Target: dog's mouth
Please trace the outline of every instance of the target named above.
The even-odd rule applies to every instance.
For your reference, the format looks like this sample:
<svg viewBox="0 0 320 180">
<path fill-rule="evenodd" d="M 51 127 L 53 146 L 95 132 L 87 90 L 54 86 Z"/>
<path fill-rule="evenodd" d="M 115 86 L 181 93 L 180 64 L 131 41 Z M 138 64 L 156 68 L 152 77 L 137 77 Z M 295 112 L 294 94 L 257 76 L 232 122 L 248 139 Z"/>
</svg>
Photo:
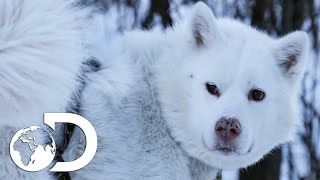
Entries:
<svg viewBox="0 0 320 180">
<path fill-rule="evenodd" d="M 217 151 L 220 152 L 225 155 L 235 154 L 240 155 L 245 155 L 249 154 L 252 151 L 253 147 L 253 143 L 248 150 L 244 153 L 239 152 L 237 148 L 223 147 L 217 147 L 213 148 L 212 152 L 213 151 Z"/>
<path fill-rule="evenodd" d="M 202 136 L 202 141 L 203 145 L 208 151 L 213 152 L 217 152 L 227 156 L 230 155 L 246 155 L 250 153 L 253 149 L 254 145 L 254 143 L 252 143 L 248 150 L 243 153 L 238 151 L 240 149 L 235 146 L 223 144 L 218 144 L 211 148 L 209 148 L 207 144 L 205 142 L 203 137 Z"/>
<path fill-rule="evenodd" d="M 218 151 L 226 155 L 233 153 L 238 153 L 234 148 L 226 147 L 216 147 L 212 150 L 214 151 Z"/>
</svg>

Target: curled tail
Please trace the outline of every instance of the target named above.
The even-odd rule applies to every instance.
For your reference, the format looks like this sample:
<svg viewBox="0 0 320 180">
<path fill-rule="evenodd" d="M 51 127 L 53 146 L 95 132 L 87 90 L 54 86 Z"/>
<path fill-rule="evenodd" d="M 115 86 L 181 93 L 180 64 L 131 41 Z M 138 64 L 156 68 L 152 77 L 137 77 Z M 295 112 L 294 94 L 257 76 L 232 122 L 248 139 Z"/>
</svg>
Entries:
<svg viewBox="0 0 320 180">
<path fill-rule="evenodd" d="M 48 169 L 37 172 L 28 172 L 20 169 L 12 162 L 9 152 L 9 145 L 12 137 L 19 129 L 34 125 L 43 125 L 43 112 L 63 112 L 68 104 L 74 90 L 79 84 L 79 72 L 83 63 L 88 56 L 84 43 L 87 14 L 88 10 L 80 9 L 75 7 L 76 0 L 0 0 L 0 135 L 0 179 L 55 179 L 49 173 Z M 20 154 L 27 154 L 28 148 L 21 150 Z M 39 135 L 35 139 L 47 138 Z"/>
<path fill-rule="evenodd" d="M 76 77 L 82 62 L 88 56 L 83 43 L 86 12 L 79 10 L 73 6 L 75 2 L 72 0 L 1 0 L 0 3 L 0 100 L 0 116 L 12 112 L 29 109 L 40 109 L 53 111 L 60 107 L 65 106 L 72 90 L 77 84 Z"/>
</svg>

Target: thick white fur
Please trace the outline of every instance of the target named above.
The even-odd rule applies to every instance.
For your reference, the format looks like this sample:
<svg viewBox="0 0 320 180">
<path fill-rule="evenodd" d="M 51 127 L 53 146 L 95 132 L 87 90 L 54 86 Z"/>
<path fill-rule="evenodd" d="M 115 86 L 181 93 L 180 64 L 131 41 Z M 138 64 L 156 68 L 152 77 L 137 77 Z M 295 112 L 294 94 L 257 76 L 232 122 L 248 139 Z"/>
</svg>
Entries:
<svg viewBox="0 0 320 180">
<path fill-rule="evenodd" d="M 105 65 L 102 71 L 89 75 L 90 81 L 84 91 L 81 101 L 81 114 L 92 122 L 97 131 L 99 141 L 97 154 L 91 163 L 83 169 L 72 173 L 72 177 L 78 179 L 213 179 L 217 168 L 234 169 L 245 167 L 256 162 L 278 145 L 289 141 L 295 131 L 299 114 L 297 100 L 298 85 L 303 72 L 308 50 L 308 36 L 303 32 L 295 32 L 279 39 L 272 38 L 262 32 L 234 20 L 224 19 L 216 19 L 209 8 L 203 3 L 196 4 L 188 22 L 179 24 L 163 33 L 159 32 L 145 32 L 139 31 L 127 33 L 124 37 L 123 50 L 117 57 L 104 57 Z M 238 118 L 242 126 L 242 133 L 237 141 L 237 148 L 234 153 L 226 155 L 216 150 L 210 151 L 218 141 L 214 132 L 215 123 L 223 116 Z M 71 160 L 81 155 L 83 148 L 82 131 L 76 130 L 65 158 Z M 248 92 L 253 88 L 259 88 L 266 92 L 266 98 L 260 102 L 248 101 Z M 219 88 L 222 95 L 218 98 L 208 93 L 205 86 L 206 82 L 214 82 Z M 296 63 L 287 72 L 281 64 L 295 56 Z M 111 46 L 105 49 L 110 52 Z"/>
<path fill-rule="evenodd" d="M 87 53 L 83 45 L 83 28 L 85 23 L 86 12 L 77 9 L 73 7 L 74 0 L 1 0 L 0 5 L 0 110 L 0 179 L 47 179 L 51 178 L 47 170 L 34 173 L 29 173 L 21 170 L 13 164 L 8 152 L 10 141 L 13 135 L 18 130 L 33 125 L 43 126 L 43 112 L 64 112 L 71 95 L 77 85 L 77 78 L 82 61 L 87 57 Z M 40 139 L 46 137 L 36 137 Z"/>
<path fill-rule="evenodd" d="M 125 35 L 124 48 L 122 55 L 107 63 L 103 71 L 90 75 L 92 80 L 84 92 L 82 100 L 82 115 L 91 120 L 97 130 L 99 138 L 99 147 L 95 159 L 85 168 L 72 174 L 74 178 L 93 179 L 99 177 L 122 179 L 146 179 L 150 178 L 167 179 L 212 179 L 216 168 L 233 169 L 244 167 L 256 162 L 275 147 L 290 140 L 295 130 L 299 114 L 296 100 L 298 85 L 304 69 L 304 63 L 307 58 L 308 44 L 308 39 L 304 32 L 295 32 L 281 39 L 274 39 L 259 31 L 235 21 L 226 19 L 215 19 L 208 7 L 199 2 L 195 7 L 194 11 L 186 25 L 178 25 L 164 34 L 159 32 L 132 32 Z M 223 116 L 239 118 L 244 132 L 239 136 L 237 152 L 226 155 L 217 151 L 209 151 L 217 141 L 213 131 L 215 123 Z M 76 157 L 83 147 L 80 139 L 81 133 L 77 130 L 66 157 Z M 247 99 L 247 94 L 251 88 L 262 88 L 266 93 L 266 99 L 261 102 L 252 102 Z M 217 84 L 222 94 L 219 99 L 209 94 L 205 88 L 205 82 L 213 82 Z M 297 63 L 286 72 L 280 64 L 287 60 L 290 55 L 295 55 Z M 252 150 L 248 152 L 252 144 Z"/>
</svg>

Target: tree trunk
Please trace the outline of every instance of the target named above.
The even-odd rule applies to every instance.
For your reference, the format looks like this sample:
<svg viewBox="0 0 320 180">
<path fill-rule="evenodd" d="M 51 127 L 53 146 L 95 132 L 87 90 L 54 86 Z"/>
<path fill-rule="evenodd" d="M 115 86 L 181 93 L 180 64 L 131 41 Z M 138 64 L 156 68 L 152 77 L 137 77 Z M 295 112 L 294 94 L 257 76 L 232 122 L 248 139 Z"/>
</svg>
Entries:
<svg viewBox="0 0 320 180">
<path fill-rule="evenodd" d="M 170 7 L 170 5 L 169 0 L 151 0 L 151 6 L 149 10 L 148 14 L 142 25 L 143 28 L 148 29 L 152 27 L 152 23 L 154 18 L 155 13 L 156 14 L 160 15 L 162 22 L 163 27 L 166 28 L 173 25 L 173 21 L 169 13 Z"/>
</svg>

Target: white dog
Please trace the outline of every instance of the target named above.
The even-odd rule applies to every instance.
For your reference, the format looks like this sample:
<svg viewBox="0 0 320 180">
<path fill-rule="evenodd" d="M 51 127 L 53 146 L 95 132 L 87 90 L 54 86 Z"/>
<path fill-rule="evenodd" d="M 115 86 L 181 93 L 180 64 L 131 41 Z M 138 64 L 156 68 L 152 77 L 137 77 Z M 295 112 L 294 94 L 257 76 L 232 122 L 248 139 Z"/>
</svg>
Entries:
<svg viewBox="0 0 320 180">
<path fill-rule="evenodd" d="M 78 78 L 82 62 L 87 58 L 87 52 L 83 45 L 83 28 L 86 24 L 86 12 L 81 10 L 76 10 L 72 4 L 76 2 L 72 0 L 1 0 L 0 5 L 0 111 L 0 179 L 4 180 L 7 179 L 17 180 L 24 179 L 39 179 L 43 180 L 52 178 L 47 169 L 39 172 L 26 172 L 17 167 L 10 158 L 9 151 L 10 140 L 18 130 L 33 125 L 39 126 L 43 125 L 43 113 L 48 112 L 65 112 L 71 96 L 78 86 Z M 30 153 L 26 145 L 20 153 L 22 156 Z M 40 141 L 46 138 L 38 135 L 36 138 Z M 63 138 L 55 138 L 57 145 Z"/>
<path fill-rule="evenodd" d="M 81 114 L 93 123 L 97 131 L 99 141 L 97 154 L 91 163 L 84 168 L 71 174 L 74 179 L 198 179 L 213 179 L 218 169 L 235 169 L 247 166 L 256 162 L 275 147 L 290 140 L 296 128 L 299 116 L 297 100 L 298 85 L 303 74 L 308 50 L 308 38 L 305 32 L 294 32 L 279 39 L 272 38 L 262 32 L 234 20 L 224 19 L 216 19 L 209 8 L 203 3 L 197 3 L 187 23 L 178 25 L 165 33 L 140 31 L 128 33 L 124 36 L 123 50 L 117 57 L 105 60 L 102 71 L 90 74 L 90 81 L 84 91 L 81 100 Z M 80 130 L 76 128 L 64 158 L 72 160 L 79 157 L 84 148 L 84 139 Z"/>
<path fill-rule="evenodd" d="M 276 146 L 289 141 L 295 131 L 299 114 L 297 106 L 297 94 L 299 82 L 303 73 L 308 50 L 308 36 L 302 32 L 295 32 L 279 39 L 274 39 L 250 27 L 233 20 L 216 19 L 209 8 L 204 3 L 197 3 L 187 23 L 178 25 L 165 33 L 140 31 L 128 33 L 123 37 L 123 48 L 116 57 L 98 57 L 103 60 L 101 70 L 90 74 L 89 79 L 80 99 L 80 113 L 94 125 L 98 135 L 98 151 L 92 162 L 83 169 L 70 173 L 72 179 L 199 179 L 213 179 L 219 169 L 237 169 L 255 163 Z M 52 179 L 47 169 L 39 172 L 28 172 L 21 170 L 13 164 L 8 151 L 12 135 L 19 129 L 33 125 L 41 125 L 43 121 L 42 116 L 44 112 L 65 112 L 73 92 L 77 90 L 81 64 L 87 56 L 83 43 L 83 26 L 87 12 L 72 9 L 73 0 L 0 0 L 0 7 L 0 179 Z M 82 155 L 85 139 L 80 129 L 75 130 L 64 157 L 66 161 L 73 160 Z M 59 143 L 63 138 L 57 134 L 55 140 Z"/>
</svg>

